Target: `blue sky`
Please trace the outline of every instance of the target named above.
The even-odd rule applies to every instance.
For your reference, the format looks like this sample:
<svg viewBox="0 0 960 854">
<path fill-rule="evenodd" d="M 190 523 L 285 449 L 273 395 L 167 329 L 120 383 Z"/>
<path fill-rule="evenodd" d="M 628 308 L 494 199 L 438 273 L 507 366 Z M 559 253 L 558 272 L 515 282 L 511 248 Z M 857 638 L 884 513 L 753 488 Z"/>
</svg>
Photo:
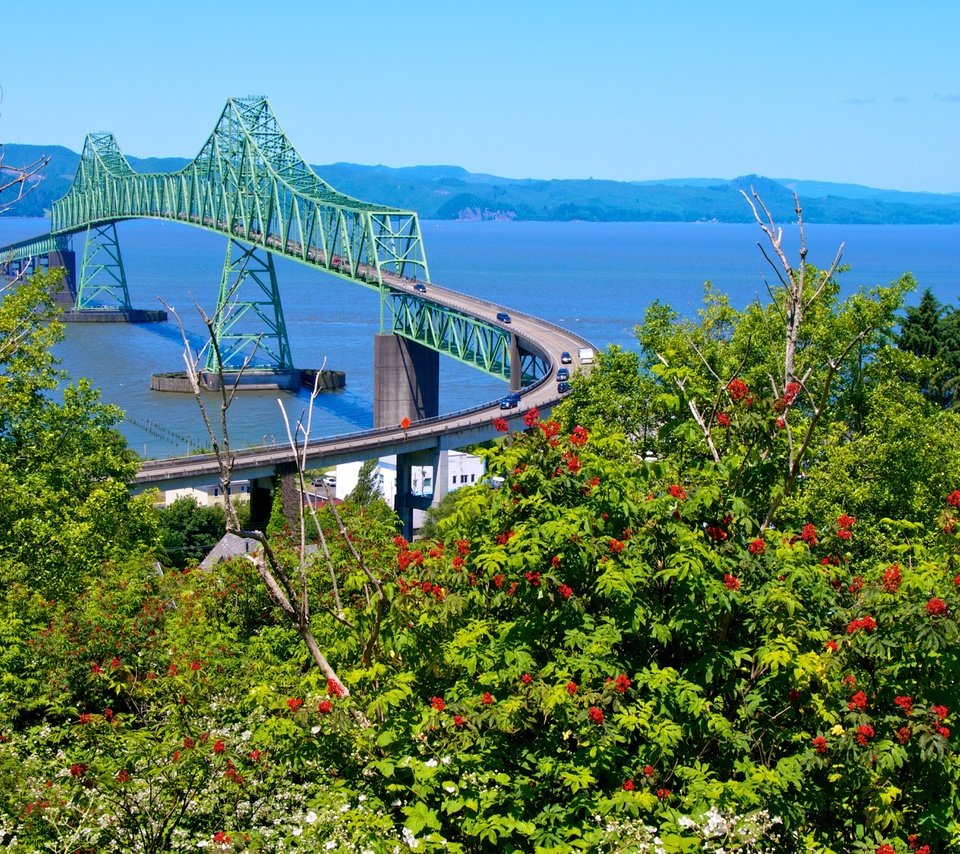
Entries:
<svg viewBox="0 0 960 854">
<path fill-rule="evenodd" d="M 123 151 L 134 156 L 193 156 L 207 138 L 228 96 L 266 95 L 294 144 L 311 163 L 349 162 L 395 166 L 445 164 L 511 177 L 641 180 L 677 177 L 733 177 L 744 174 L 856 183 L 892 189 L 960 192 L 960 2 L 757 2 L 746 0 L 669 2 L 494 0 L 404 3 L 367 0 L 264 3 L 245 0 L 142 3 L 5 0 L 5 41 L 0 53 L 0 142 L 64 145 L 79 152 L 87 131 L 113 131 Z"/>
</svg>

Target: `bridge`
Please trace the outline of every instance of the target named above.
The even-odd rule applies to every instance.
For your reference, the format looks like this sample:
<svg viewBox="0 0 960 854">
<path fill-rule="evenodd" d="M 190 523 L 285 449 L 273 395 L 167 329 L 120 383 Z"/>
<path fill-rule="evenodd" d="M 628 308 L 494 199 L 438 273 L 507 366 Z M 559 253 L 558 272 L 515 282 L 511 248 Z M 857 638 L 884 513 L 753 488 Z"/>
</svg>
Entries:
<svg viewBox="0 0 960 854">
<path fill-rule="evenodd" d="M 516 313 L 506 318 L 501 307 L 431 283 L 417 213 L 358 200 L 334 190 L 310 168 L 286 137 L 265 98 L 229 99 L 214 129 L 196 158 L 178 172 L 136 174 L 109 133 L 87 135 L 77 173 L 67 194 L 53 204 L 50 233 L 1 248 L 0 255 L 8 273 L 43 264 L 66 268 L 70 319 L 138 319 L 131 302 L 115 223 L 134 218 L 167 219 L 225 235 L 226 252 L 213 325 L 220 347 L 206 349 L 206 373 L 267 374 L 293 386 L 297 375 L 287 336 L 273 256 L 277 254 L 379 293 L 379 332 L 375 339 L 374 431 L 317 443 L 310 448 L 311 459 L 324 463 L 399 452 L 398 469 L 437 458 L 440 450 L 492 437 L 493 405 L 443 418 L 439 417 L 439 357 L 440 353 L 510 383 L 511 390 L 526 388 L 524 403 L 548 410 L 558 398 L 552 377 L 556 359 L 564 349 L 574 354 L 588 342 L 543 320 Z M 137 486 L 211 481 L 210 459 L 191 457 L 143 464 Z M 254 449 L 239 454 L 235 471 L 256 479 L 291 464 L 290 451 Z M 79 278 L 72 240 L 83 234 Z M 398 504 L 409 507 L 415 502 L 402 492 L 403 475 L 398 480 Z M 417 425 L 401 432 L 397 426 L 406 418 Z"/>
</svg>

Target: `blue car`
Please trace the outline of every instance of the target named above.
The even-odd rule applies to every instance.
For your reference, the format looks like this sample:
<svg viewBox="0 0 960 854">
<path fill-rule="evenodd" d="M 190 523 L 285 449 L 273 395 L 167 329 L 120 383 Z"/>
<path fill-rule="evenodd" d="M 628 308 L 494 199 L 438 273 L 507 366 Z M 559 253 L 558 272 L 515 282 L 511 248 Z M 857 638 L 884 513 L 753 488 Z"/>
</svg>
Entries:
<svg viewBox="0 0 960 854">
<path fill-rule="evenodd" d="M 568 393 L 571 389 L 571 385 L 567 382 L 558 382 L 557 389 L 558 393 L 563 394 Z"/>
<path fill-rule="evenodd" d="M 423 283 L 417 283 L 413 286 L 415 291 L 422 293 L 426 293 L 427 289 Z"/>
<path fill-rule="evenodd" d="M 503 323 L 507 324 L 511 323 L 511 318 L 509 314 L 505 312 L 498 312 L 496 316 L 497 320 Z"/>
<path fill-rule="evenodd" d="M 515 392 L 508 395 L 501 399 L 500 404 L 500 409 L 507 409 L 518 408 L 520 401 L 520 394 Z"/>
<path fill-rule="evenodd" d="M 566 368 L 561 368 L 557 370 L 556 377 L 557 382 L 565 382 L 569 380 L 569 370 Z"/>
</svg>

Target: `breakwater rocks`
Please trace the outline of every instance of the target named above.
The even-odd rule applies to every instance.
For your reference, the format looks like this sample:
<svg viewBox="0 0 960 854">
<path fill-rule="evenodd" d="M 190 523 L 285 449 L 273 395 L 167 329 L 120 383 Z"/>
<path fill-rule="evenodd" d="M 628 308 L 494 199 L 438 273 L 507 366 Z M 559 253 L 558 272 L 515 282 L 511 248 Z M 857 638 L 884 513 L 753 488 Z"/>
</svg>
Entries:
<svg viewBox="0 0 960 854">
<path fill-rule="evenodd" d="M 335 391 L 345 387 L 345 372 L 341 371 L 309 369 L 289 371 L 274 371 L 250 370 L 245 372 L 238 379 L 228 374 L 224 377 L 227 384 L 237 383 L 239 390 L 298 390 L 301 386 L 312 390 L 319 374 L 319 388 L 323 391 Z M 181 393 L 192 393 L 192 386 L 185 371 L 152 374 L 150 386 L 153 391 Z M 201 389 L 208 391 L 219 391 L 221 386 L 219 374 L 211 372 L 200 372 Z"/>
</svg>

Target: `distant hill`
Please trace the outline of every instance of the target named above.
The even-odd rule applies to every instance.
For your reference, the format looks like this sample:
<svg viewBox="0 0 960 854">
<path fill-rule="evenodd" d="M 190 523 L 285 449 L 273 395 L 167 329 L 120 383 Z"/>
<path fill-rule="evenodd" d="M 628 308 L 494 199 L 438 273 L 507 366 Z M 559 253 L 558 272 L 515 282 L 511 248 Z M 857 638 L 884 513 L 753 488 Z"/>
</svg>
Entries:
<svg viewBox="0 0 960 854">
<path fill-rule="evenodd" d="M 892 191 L 854 185 L 746 175 L 732 180 L 704 178 L 625 182 L 587 179 L 540 180 L 507 178 L 469 172 L 457 166 L 418 166 L 398 168 L 337 163 L 313 167 L 324 180 L 340 191 L 356 198 L 417 211 L 422 219 L 471 220 L 749 222 L 753 216 L 739 193 L 754 186 L 778 221 L 794 220 L 793 191 L 799 194 L 808 223 L 913 224 L 960 224 L 960 193 L 942 194 Z M 51 156 L 50 167 L 34 192 L 9 213 L 21 216 L 39 216 L 70 188 L 80 155 L 60 146 L 11 145 L 5 146 L 5 161 L 9 166 L 31 162 L 44 153 Z M 134 169 L 141 172 L 175 171 L 190 162 L 184 158 L 127 158 Z"/>
</svg>

